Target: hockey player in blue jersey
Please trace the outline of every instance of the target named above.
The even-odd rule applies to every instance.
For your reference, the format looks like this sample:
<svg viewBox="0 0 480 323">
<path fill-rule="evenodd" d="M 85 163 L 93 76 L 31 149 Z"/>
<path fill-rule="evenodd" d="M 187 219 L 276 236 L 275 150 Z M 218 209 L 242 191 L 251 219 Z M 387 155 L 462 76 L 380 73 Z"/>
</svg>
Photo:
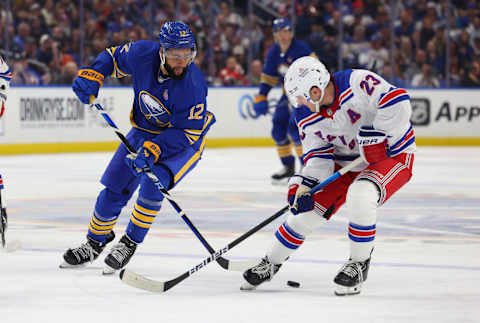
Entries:
<svg viewBox="0 0 480 323">
<path fill-rule="evenodd" d="M 273 30 L 276 43 L 270 47 L 267 56 L 261 79 L 259 94 L 255 97 L 253 107 L 257 116 L 267 114 L 269 108 L 267 98 L 269 92 L 277 83 L 283 84 L 283 78 L 290 64 L 299 57 L 310 55 L 315 56 L 308 44 L 300 40 L 293 40 L 292 25 L 287 18 L 278 18 L 273 21 Z M 295 173 L 295 158 L 292 154 L 291 147 L 292 140 L 301 164 L 302 162 L 302 148 L 297 126 L 293 117 L 287 97 L 284 93 L 278 102 L 273 115 L 272 121 L 273 125 L 271 133 L 277 147 L 278 154 L 282 164 L 282 169 L 272 175 L 272 183 L 275 184 L 284 182 Z"/>
<path fill-rule="evenodd" d="M 63 256 L 64 262 L 61 267 L 75 267 L 94 261 L 108 244 L 115 238 L 113 229 L 122 209 L 127 203 L 138 186 L 141 186 L 125 233 L 106 257 L 104 273 L 110 273 L 122 268 L 128 263 L 135 251 L 138 244 L 142 242 L 160 210 L 164 197 L 149 178 L 140 170 L 149 167 L 167 190 L 177 185 L 196 165 L 200 159 L 205 145 L 205 136 L 210 127 L 215 121 L 214 115 L 208 111 L 206 106 L 207 84 L 201 72 L 193 62 L 196 52 L 195 38 L 189 27 L 182 22 L 166 22 L 161 28 L 159 35 L 159 43 L 145 40 L 109 48 L 101 53 L 90 67 L 81 68 L 73 84 L 73 90 L 83 103 L 88 104 L 91 96 L 97 96 L 105 76 L 120 77 L 131 75 L 133 84 L 134 98 L 130 115 L 132 128 L 127 135 L 128 141 L 138 150 L 136 155 L 130 154 L 124 145 L 119 146 L 102 177 L 101 182 L 105 187 L 98 196 L 88 229 L 87 242 L 76 248 L 68 249 Z"/>
</svg>

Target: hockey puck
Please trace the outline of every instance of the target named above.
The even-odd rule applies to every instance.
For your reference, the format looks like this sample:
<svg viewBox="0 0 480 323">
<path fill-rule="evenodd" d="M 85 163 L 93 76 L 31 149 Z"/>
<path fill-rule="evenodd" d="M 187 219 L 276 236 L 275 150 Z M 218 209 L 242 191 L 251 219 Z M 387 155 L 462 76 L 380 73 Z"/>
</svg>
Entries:
<svg viewBox="0 0 480 323">
<path fill-rule="evenodd" d="M 289 281 L 291 280 L 287 281 L 287 285 L 291 287 L 298 288 L 300 287 L 300 283 L 295 281 Z"/>
</svg>

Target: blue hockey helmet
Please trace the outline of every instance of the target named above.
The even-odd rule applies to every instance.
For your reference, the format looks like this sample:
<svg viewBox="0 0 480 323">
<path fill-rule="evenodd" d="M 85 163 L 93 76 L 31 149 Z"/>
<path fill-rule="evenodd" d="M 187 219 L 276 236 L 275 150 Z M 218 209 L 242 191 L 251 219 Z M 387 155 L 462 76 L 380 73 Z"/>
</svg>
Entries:
<svg viewBox="0 0 480 323">
<path fill-rule="evenodd" d="M 195 37 L 189 27 L 184 23 L 180 21 L 169 21 L 165 22 L 161 28 L 159 35 L 159 41 L 163 51 L 162 64 L 165 64 L 166 49 L 181 49 L 188 48 L 192 49 L 192 52 L 190 61 L 193 61 L 196 55 L 196 50 Z"/>
<path fill-rule="evenodd" d="M 273 20 L 273 31 L 276 32 L 281 31 L 279 30 L 285 29 L 292 30 L 292 25 L 289 19 L 285 17 L 281 17 Z"/>
<path fill-rule="evenodd" d="M 188 26 L 184 23 L 180 21 L 168 21 L 170 22 L 165 22 L 161 28 L 159 35 L 159 41 L 161 46 L 165 49 L 176 48 L 174 49 L 189 48 L 196 50 L 195 39 L 194 35 Z"/>
</svg>

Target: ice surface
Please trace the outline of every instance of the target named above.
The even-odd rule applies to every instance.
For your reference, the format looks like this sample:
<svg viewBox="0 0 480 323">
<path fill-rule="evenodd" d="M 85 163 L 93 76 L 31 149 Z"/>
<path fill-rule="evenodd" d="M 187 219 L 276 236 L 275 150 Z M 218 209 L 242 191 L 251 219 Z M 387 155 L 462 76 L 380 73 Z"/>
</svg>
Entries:
<svg viewBox="0 0 480 323">
<path fill-rule="evenodd" d="M 334 297 L 332 279 L 349 254 L 345 230 L 347 222 L 346 210 L 341 210 L 330 222 L 315 231 L 283 267 L 273 281 L 252 292 L 240 292 L 241 273 L 223 271 L 217 264 L 211 264 L 164 294 L 159 295 L 135 289 L 124 284 L 116 277 L 101 276 L 102 257 L 85 270 L 60 270 L 58 266 L 65 250 L 83 242 L 97 194 L 102 188 L 98 181 L 112 153 L 5 156 L 0 157 L 0 171 L 3 175 L 10 222 L 7 241 L 21 240 L 21 249 L 13 253 L 0 252 L 0 322 L 175 322 L 356 322 L 436 322 L 480 322 L 480 205 L 479 148 L 438 148 L 420 147 L 414 162 L 415 174 L 411 182 L 379 210 L 376 245 L 368 280 L 360 296 Z M 204 157 L 195 170 L 172 192 L 189 218 L 215 248 L 222 247 L 284 206 L 286 187 L 271 186 L 269 177 L 279 166 L 274 148 L 212 149 L 207 148 Z M 155 279 L 168 280 L 198 264 L 209 254 L 168 203 L 164 203 L 163 208 L 148 236 L 129 265 L 131 269 Z M 274 230 L 283 221 L 279 219 L 229 252 L 226 257 L 235 260 L 261 257 L 271 242 Z M 123 212 L 116 228 L 117 237 L 121 236 L 129 217 L 131 202 Z M 299 289 L 286 286 L 288 279 L 301 282 Z"/>
</svg>

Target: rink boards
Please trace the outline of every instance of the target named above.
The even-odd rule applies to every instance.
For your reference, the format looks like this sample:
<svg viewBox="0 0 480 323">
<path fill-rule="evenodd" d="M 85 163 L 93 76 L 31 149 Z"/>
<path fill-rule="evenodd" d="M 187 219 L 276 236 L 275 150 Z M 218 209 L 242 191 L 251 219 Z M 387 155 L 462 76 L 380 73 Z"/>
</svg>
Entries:
<svg viewBox="0 0 480 323">
<path fill-rule="evenodd" d="M 114 133 L 104 125 L 103 120 L 79 101 L 69 87 L 14 87 L 10 93 L 5 117 L 0 120 L 0 154 L 100 151 L 113 150 L 118 144 Z M 417 143 L 421 145 L 480 145 L 480 106 L 477 99 L 480 90 L 453 89 L 449 90 L 413 90 L 409 90 L 412 104 L 412 123 L 415 128 Z M 252 87 L 237 87 L 233 88 L 217 87 L 210 88 L 207 101 L 209 110 L 215 114 L 217 121 L 209 133 L 207 143 L 209 147 L 264 146 L 274 145 L 270 136 L 271 126 L 271 116 L 255 118 L 252 108 L 253 96 L 257 93 L 257 89 Z M 101 103 L 121 129 L 126 130 L 130 127 L 130 114 L 133 92 L 130 88 L 116 87 L 107 87 L 102 89 L 100 97 Z M 272 111 L 281 94 L 281 89 L 275 88 L 269 95 L 270 106 Z"/>
</svg>

